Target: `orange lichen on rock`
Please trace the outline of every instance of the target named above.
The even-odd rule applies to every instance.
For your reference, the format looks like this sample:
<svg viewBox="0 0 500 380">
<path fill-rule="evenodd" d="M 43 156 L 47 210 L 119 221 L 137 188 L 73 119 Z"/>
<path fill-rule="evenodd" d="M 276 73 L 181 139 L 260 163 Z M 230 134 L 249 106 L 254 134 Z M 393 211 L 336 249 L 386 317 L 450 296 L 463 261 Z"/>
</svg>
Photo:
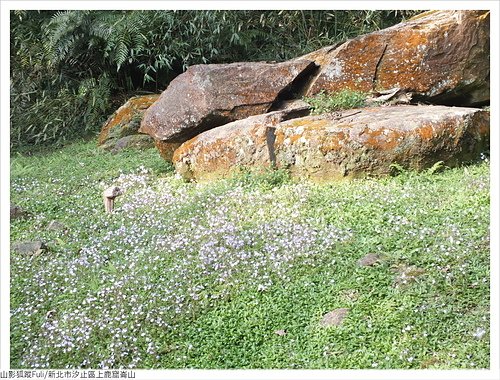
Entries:
<svg viewBox="0 0 500 380">
<path fill-rule="evenodd" d="M 318 128 L 318 116 L 302 118 L 299 122 L 291 121 L 280 123 L 276 129 L 276 162 L 278 167 L 289 169 L 293 177 L 323 181 L 344 178 L 356 178 L 368 175 L 381 175 L 388 174 L 392 163 L 397 162 L 405 167 L 419 170 L 430 166 L 437 161 L 441 160 L 451 165 L 461 161 L 477 158 L 480 152 L 488 146 L 488 133 L 489 121 L 486 112 L 479 109 L 438 106 L 395 106 L 364 109 L 351 117 L 348 122 L 325 115 L 319 116 L 323 122 L 323 126 Z"/>
<path fill-rule="evenodd" d="M 423 97 L 448 103 L 458 98 L 461 105 L 481 105 L 489 102 L 489 58 L 490 54 L 489 39 L 489 11 L 435 11 L 382 30 L 358 37 L 348 41 L 336 48 L 329 49 L 324 48 L 305 56 L 314 57 L 315 61 L 322 62 L 321 71 L 307 91 L 307 95 L 311 96 L 322 91 L 337 92 L 343 89 L 366 91 L 396 88 Z"/>
<path fill-rule="evenodd" d="M 345 116 L 328 114 L 282 121 L 273 113 L 253 117 L 228 124 L 203 133 L 182 145 L 176 151 L 173 159 L 177 171 L 187 179 L 204 180 L 230 176 L 240 167 L 255 168 L 275 167 L 289 170 L 293 177 L 324 181 L 334 181 L 344 178 L 356 178 L 368 175 L 384 175 L 390 172 L 392 163 L 396 162 L 408 168 L 423 169 L 441 160 L 450 165 L 476 157 L 488 144 L 489 112 L 478 109 L 440 106 L 395 106 L 359 109 L 354 113 L 345 110 Z"/>
<path fill-rule="evenodd" d="M 276 130 L 275 135 L 275 145 L 292 145 L 296 143 L 301 139 L 302 142 L 306 141 L 307 134 L 314 130 L 320 130 L 328 124 L 328 120 L 322 118 L 318 116 L 313 116 L 309 117 L 306 117 L 294 119 L 290 121 L 291 128 L 285 130 L 281 129 Z"/>
<path fill-rule="evenodd" d="M 332 151 L 336 151 L 343 148 L 346 142 L 345 141 L 347 137 L 346 133 L 342 131 L 338 131 L 324 135 L 320 138 L 319 149 L 323 155 L 325 155 Z"/>
<path fill-rule="evenodd" d="M 359 136 L 364 136 L 360 140 L 365 146 L 376 149 L 381 150 L 390 150 L 395 148 L 399 143 L 400 139 L 404 138 L 404 134 L 399 131 L 390 129 L 377 129 L 373 130 L 367 127 L 365 127 Z"/>
<path fill-rule="evenodd" d="M 294 127 L 317 128 L 320 128 L 325 126 L 328 124 L 328 120 L 319 118 L 311 117 L 303 117 L 305 118 L 300 118 L 292 121 L 291 124 Z"/>
<path fill-rule="evenodd" d="M 102 128 L 98 138 L 98 145 L 102 145 L 110 138 L 119 138 L 131 133 L 122 131 L 129 124 L 133 121 L 134 117 L 140 118 L 147 108 L 148 108 L 159 98 L 159 94 L 155 94 L 153 95 L 137 96 L 130 99 L 110 116 Z M 137 124 L 135 132 L 136 134 L 139 124 Z M 111 132 L 117 129 L 116 133 L 111 133 Z M 113 136 L 109 135 L 113 134 Z"/>
<path fill-rule="evenodd" d="M 276 111 L 269 113 L 250 117 L 246 119 L 235 121 L 207 131 L 184 143 L 174 152 L 173 159 L 177 172 L 187 179 L 205 180 L 230 176 L 243 167 L 254 168 L 267 168 L 273 166 L 274 132 L 273 127 L 286 117 L 289 111 Z"/>
<path fill-rule="evenodd" d="M 224 177 L 232 174 L 239 167 L 261 168 L 273 166 L 290 170 L 293 177 L 325 181 L 361 177 L 368 174 L 377 175 L 390 173 L 390 164 L 397 162 L 409 168 L 422 169 L 439 160 L 449 163 L 460 162 L 461 158 L 474 158 L 487 144 L 488 112 L 477 109 L 437 106 L 397 106 L 362 109 L 347 118 L 336 119 L 335 115 L 312 116 L 281 122 L 251 118 L 226 125 L 204 133 L 184 144 L 176 152 L 174 158 L 176 169 L 186 177 L 202 180 Z"/>
<path fill-rule="evenodd" d="M 441 72 L 437 72 L 435 67 L 431 68 L 425 59 L 429 45 L 429 39 L 427 34 L 417 30 L 410 30 L 406 34 L 394 33 L 391 37 L 386 51 L 380 62 L 376 77 L 374 77 L 374 88 L 377 90 L 399 87 L 404 89 L 409 92 L 424 93 L 435 83 L 442 81 Z M 438 80 L 435 75 L 439 76 Z"/>
<path fill-rule="evenodd" d="M 420 136 L 422 139 L 426 140 L 430 140 L 434 135 L 434 128 L 431 126 L 433 125 L 424 125 L 416 130 L 416 131 Z"/>
<path fill-rule="evenodd" d="M 176 150 L 181 144 L 177 143 L 172 143 L 166 142 L 159 140 L 155 140 L 155 145 L 159 152 L 161 157 L 165 160 L 169 162 L 172 162 L 174 153 Z"/>
</svg>

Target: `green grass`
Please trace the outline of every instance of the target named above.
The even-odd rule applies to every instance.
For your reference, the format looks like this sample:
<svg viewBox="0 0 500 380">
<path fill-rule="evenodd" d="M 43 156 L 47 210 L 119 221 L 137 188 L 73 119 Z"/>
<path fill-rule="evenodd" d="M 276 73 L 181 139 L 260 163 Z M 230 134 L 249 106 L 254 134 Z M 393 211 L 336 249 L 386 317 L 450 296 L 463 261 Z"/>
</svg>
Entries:
<svg viewBox="0 0 500 380">
<path fill-rule="evenodd" d="M 59 151 L 11 158 L 11 200 L 32 214 L 29 218 L 11 223 L 11 239 L 17 241 L 40 239 L 47 242 L 48 251 L 35 257 L 11 252 L 11 366 L 15 368 L 317 368 L 440 369 L 489 368 L 489 163 L 422 173 L 403 172 L 394 177 L 319 185 L 293 182 L 283 171 L 258 175 L 243 173 L 237 178 L 206 184 L 185 183 L 176 178 L 171 166 L 164 163 L 155 150 L 125 151 L 115 155 L 97 150 L 93 142 L 80 142 Z M 126 193 L 117 199 L 115 213 L 105 215 L 100 194 L 104 188 L 117 183 Z M 318 324 L 324 314 L 336 308 L 350 309 L 341 326 L 324 328 Z M 359 267 L 358 260 L 370 252 L 380 254 L 384 259 L 373 267 Z M 46 228 L 52 219 L 65 224 L 66 230 L 53 231 Z M 286 335 L 276 335 L 276 330 L 286 330 Z"/>
<path fill-rule="evenodd" d="M 368 94 L 364 92 L 347 89 L 340 90 L 341 91 L 333 93 L 322 91 L 315 95 L 310 97 L 304 97 L 303 100 L 307 102 L 312 108 L 312 114 L 316 115 L 355 108 L 359 108 L 365 106 L 366 99 Z"/>
</svg>

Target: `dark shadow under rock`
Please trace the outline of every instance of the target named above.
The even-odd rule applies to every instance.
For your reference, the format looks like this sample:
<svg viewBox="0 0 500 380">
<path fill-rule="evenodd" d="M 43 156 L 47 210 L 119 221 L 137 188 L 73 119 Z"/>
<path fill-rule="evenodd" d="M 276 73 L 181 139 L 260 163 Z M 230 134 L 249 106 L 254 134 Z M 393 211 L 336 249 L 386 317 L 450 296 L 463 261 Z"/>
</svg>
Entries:
<svg viewBox="0 0 500 380">
<path fill-rule="evenodd" d="M 155 146 L 153 138 L 147 135 L 141 134 L 136 134 L 123 137 L 116 140 L 112 139 L 109 140 L 100 147 L 103 149 L 109 151 L 113 153 L 117 153 L 125 149 L 145 149 L 152 148 Z"/>
</svg>

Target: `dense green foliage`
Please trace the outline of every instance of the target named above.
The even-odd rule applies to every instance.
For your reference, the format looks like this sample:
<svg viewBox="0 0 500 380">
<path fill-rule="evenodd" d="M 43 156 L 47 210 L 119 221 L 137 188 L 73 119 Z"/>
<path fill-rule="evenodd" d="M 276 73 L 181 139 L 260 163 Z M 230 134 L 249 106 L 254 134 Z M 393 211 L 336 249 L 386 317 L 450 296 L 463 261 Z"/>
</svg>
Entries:
<svg viewBox="0 0 500 380">
<path fill-rule="evenodd" d="M 261 60 L 281 61 L 357 35 L 392 25 L 418 12 L 412 11 L 149 11 L 82 11 L 12 11 L 11 16 L 11 147 L 16 149 L 23 146 L 60 143 L 98 130 L 110 112 L 130 95 L 142 92 L 157 92 L 163 90 L 171 79 L 193 64 Z"/>
<path fill-rule="evenodd" d="M 466 167 L 438 171 L 439 163 L 425 173 L 403 172 L 394 177 L 320 185 L 293 182 L 281 171 L 256 176 L 245 172 L 237 178 L 206 184 L 186 183 L 178 179 L 153 148 L 142 153 L 126 150 L 114 155 L 96 150 L 93 142 L 75 144 L 51 153 L 12 157 L 11 199 L 31 215 L 11 223 L 12 241 L 45 240 L 49 250 L 31 255 L 11 252 L 11 367 L 38 368 L 129 368 L 336 368 L 469 369 L 489 367 L 489 209 L 489 162 Z M 125 191 L 117 200 L 114 214 L 105 214 L 100 192 L 113 183 Z M 341 327 L 321 327 L 319 323 L 325 313 L 338 308 L 350 309 Z M 359 266 L 358 260 L 369 253 L 381 254 L 380 262 L 370 267 Z M 65 227 L 49 229 L 55 219 Z"/>
</svg>

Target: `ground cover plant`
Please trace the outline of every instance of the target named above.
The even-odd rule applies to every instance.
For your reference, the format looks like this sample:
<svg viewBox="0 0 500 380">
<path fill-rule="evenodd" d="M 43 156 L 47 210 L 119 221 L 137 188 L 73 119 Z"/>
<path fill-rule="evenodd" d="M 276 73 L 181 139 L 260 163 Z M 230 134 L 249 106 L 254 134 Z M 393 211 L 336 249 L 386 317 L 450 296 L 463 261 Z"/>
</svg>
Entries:
<svg viewBox="0 0 500 380">
<path fill-rule="evenodd" d="M 20 368 L 390 368 L 412 369 L 489 368 L 489 161 L 465 167 L 416 173 L 403 171 L 391 178 L 359 180 L 328 185 L 292 182 L 284 172 L 243 173 L 237 177 L 208 184 L 184 183 L 154 151 L 109 153 L 98 151 L 92 141 L 75 143 L 61 150 L 11 158 L 11 200 L 30 214 L 11 223 L 11 241 L 44 240 L 48 250 L 29 255 L 11 251 L 11 367 Z M 101 196 L 102 189 L 114 184 L 124 189 L 112 214 L 105 214 Z M 349 310 L 340 326 L 323 327 L 320 322 L 325 314 L 341 307 Z M 377 264 L 362 267 L 358 261 L 368 254 L 379 255 Z M 60 223 L 59 228 L 47 228 L 54 219 Z"/>
<path fill-rule="evenodd" d="M 322 91 L 314 96 L 302 98 L 311 106 L 312 114 L 316 115 L 348 109 L 359 108 L 365 106 L 368 94 L 360 91 L 356 91 L 348 89 L 345 89 L 333 94 Z"/>
</svg>

